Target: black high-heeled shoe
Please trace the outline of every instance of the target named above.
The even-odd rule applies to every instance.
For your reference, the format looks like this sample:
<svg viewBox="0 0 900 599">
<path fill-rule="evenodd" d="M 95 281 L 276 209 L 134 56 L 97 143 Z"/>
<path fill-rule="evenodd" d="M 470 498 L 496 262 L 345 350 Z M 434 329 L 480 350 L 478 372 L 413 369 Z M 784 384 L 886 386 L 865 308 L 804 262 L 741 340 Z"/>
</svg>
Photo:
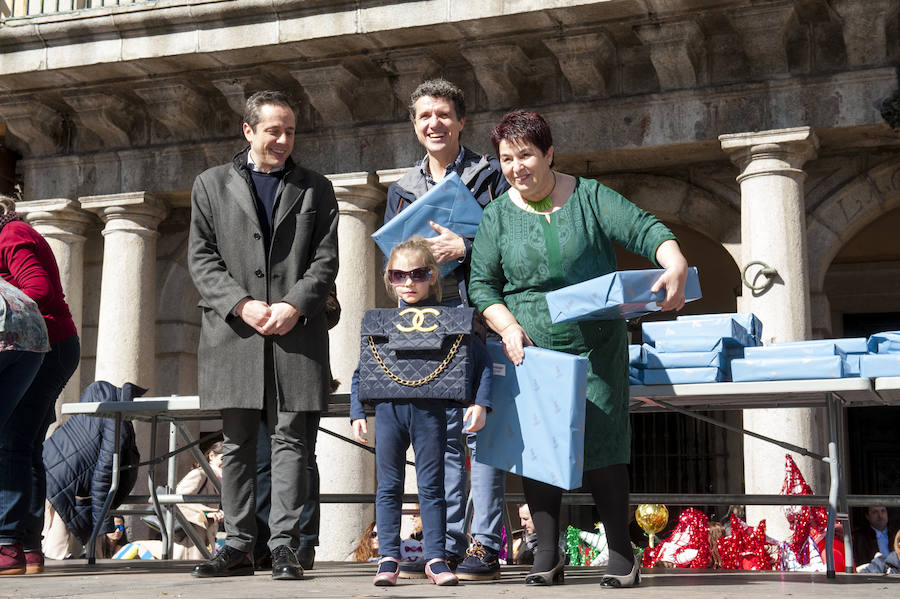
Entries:
<svg viewBox="0 0 900 599">
<path fill-rule="evenodd" d="M 564 555 L 560 553 L 556 566 L 548 571 L 542 572 L 533 572 L 528 574 L 525 580 L 525 584 L 531 586 L 550 586 L 556 584 L 564 584 L 564 571 L 565 559 Z"/>
<path fill-rule="evenodd" d="M 641 580 L 640 569 L 640 563 L 636 557 L 634 563 L 632 570 L 629 574 L 624 576 L 607 574 L 601 580 L 600 586 L 604 588 L 631 588 L 639 585 Z"/>
</svg>

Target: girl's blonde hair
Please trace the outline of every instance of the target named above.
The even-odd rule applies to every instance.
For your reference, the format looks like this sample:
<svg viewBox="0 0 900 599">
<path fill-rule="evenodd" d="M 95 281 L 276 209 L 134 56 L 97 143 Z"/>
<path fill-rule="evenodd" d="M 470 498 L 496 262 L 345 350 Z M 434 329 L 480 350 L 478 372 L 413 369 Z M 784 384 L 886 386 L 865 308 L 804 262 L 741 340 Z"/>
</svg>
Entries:
<svg viewBox="0 0 900 599">
<path fill-rule="evenodd" d="M 15 210 L 16 201 L 13 197 L 0 193 L 0 216 L 4 215 Z"/>
<path fill-rule="evenodd" d="M 396 256 L 401 253 L 408 252 L 416 253 L 422 261 L 424 266 L 429 268 L 432 273 L 438 273 L 439 269 L 435 259 L 426 240 L 420 236 L 415 236 L 399 244 L 393 248 L 384 271 L 383 278 L 385 286 L 389 296 L 397 301 L 398 297 L 394 288 L 389 279 L 388 271 L 392 269 Z M 438 278 L 434 283 L 430 284 L 429 290 L 431 294 L 435 295 L 437 301 L 441 302 L 441 288 L 440 281 Z"/>
</svg>

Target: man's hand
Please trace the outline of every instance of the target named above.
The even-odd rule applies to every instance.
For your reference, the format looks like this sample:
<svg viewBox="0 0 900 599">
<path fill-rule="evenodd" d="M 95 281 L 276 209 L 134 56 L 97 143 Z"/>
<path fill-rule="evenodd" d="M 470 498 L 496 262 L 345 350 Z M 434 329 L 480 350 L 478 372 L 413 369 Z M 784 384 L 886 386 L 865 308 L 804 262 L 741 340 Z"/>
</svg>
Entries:
<svg viewBox="0 0 900 599">
<path fill-rule="evenodd" d="M 362 435 L 368 434 L 367 427 L 367 423 L 365 418 L 360 419 L 356 419 L 352 421 L 352 427 L 355 439 L 359 442 L 364 444 L 368 444 L 367 438 Z"/>
<path fill-rule="evenodd" d="M 440 235 L 433 237 L 426 239 L 435 258 L 438 263 L 443 263 L 464 258 L 466 254 L 465 244 L 463 238 L 450 230 L 430 220 L 429 225 Z"/>
<path fill-rule="evenodd" d="M 236 311 L 242 320 L 261 334 L 267 334 L 263 330 L 271 315 L 271 308 L 267 303 L 257 300 L 247 299 L 238 304 Z"/>
<path fill-rule="evenodd" d="M 290 304 L 285 302 L 278 302 L 270 306 L 270 315 L 268 321 L 259 329 L 262 334 L 267 335 L 284 335 L 291 331 L 298 321 L 301 315 L 300 311 Z"/>
</svg>

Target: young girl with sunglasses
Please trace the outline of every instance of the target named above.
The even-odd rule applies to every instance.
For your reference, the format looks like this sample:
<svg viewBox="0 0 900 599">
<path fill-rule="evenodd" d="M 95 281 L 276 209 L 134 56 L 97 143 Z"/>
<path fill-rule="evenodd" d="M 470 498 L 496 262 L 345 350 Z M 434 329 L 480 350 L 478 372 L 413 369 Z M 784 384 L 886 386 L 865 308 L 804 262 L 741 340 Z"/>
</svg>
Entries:
<svg viewBox="0 0 900 599">
<path fill-rule="evenodd" d="M 436 585 L 456 585 L 458 580 L 445 561 L 446 509 L 444 486 L 444 449 L 446 445 L 446 400 L 424 398 L 418 399 L 381 400 L 374 402 L 377 425 L 375 434 L 377 479 L 376 516 L 381 558 L 373 582 L 376 586 L 394 586 L 398 576 L 400 555 L 400 522 L 407 449 L 411 443 L 414 450 L 417 482 L 423 533 L 426 578 Z M 388 293 L 397 298 L 400 307 L 440 305 L 439 268 L 425 240 L 419 236 L 397 245 L 389 257 L 384 278 Z M 485 345 L 473 334 L 472 353 L 474 368 L 472 397 L 474 401 L 466 410 L 464 420 L 468 422 L 467 432 L 479 431 L 485 424 L 486 411 L 490 409 L 491 367 Z M 351 422 L 354 435 L 359 442 L 368 443 L 366 418 L 359 395 L 358 368 L 351 385 Z"/>
</svg>

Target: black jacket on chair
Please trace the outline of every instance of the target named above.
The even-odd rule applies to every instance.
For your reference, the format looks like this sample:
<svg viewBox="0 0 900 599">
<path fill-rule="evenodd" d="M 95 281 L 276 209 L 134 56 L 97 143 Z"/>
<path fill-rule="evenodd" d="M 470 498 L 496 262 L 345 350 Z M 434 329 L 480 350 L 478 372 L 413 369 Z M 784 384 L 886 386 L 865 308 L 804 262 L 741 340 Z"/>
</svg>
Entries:
<svg viewBox="0 0 900 599">
<path fill-rule="evenodd" d="M 43 460 L 46 471 L 47 497 L 70 531 L 83 543 L 88 542 L 95 522 L 100 516 L 112 479 L 113 454 L 115 446 L 115 419 L 77 414 L 72 416 L 45 441 L 43 447 Z M 120 430 L 120 451 L 121 479 L 112 507 L 117 507 L 131 491 L 137 479 L 137 465 L 141 459 L 136 445 L 134 428 L 131 422 L 124 421 Z M 147 390 L 127 382 L 121 389 L 105 381 L 97 381 L 86 387 L 79 402 L 129 401 L 144 394 Z M 114 528 L 113 517 L 108 516 L 100 533 L 111 532 Z"/>
</svg>

